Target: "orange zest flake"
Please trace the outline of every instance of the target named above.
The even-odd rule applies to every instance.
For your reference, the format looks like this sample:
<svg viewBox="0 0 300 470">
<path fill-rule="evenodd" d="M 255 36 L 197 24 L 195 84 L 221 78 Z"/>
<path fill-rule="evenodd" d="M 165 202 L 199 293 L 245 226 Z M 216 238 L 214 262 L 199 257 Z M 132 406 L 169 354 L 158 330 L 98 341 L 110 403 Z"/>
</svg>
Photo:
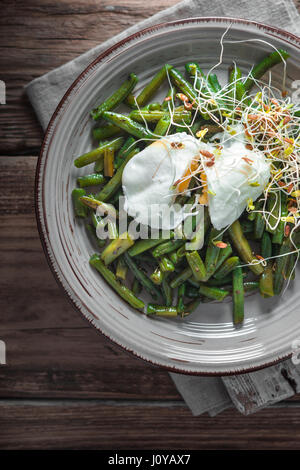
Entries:
<svg viewBox="0 0 300 470">
<path fill-rule="evenodd" d="M 213 158 L 214 156 L 214 154 L 206 150 L 200 150 L 200 155 L 201 153 L 204 157 L 209 158 Z"/>
<path fill-rule="evenodd" d="M 243 160 L 250 165 L 253 163 L 253 160 L 247 157 L 242 157 Z"/>
<path fill-rule="evenodd" d="M 286 225 L 284 231 L 285 237 L 288 237 L 290 234 L 291 229 L 290 225 Z"/>
<path fill-rule="evenodd" d="M 226 243 L 222 241 L 218 241 L 214 242 L 214 245 L 219 248 L 222 249 L 226 248 L 228 246 L 227 243 Z"/>
<path fill-rule="evenodd" d="M 293 190 L 293 183 L 290 183 L 287 188 L 287 192 L 290 194 Z"/>
<path fill-rule="evenodd" d="M 207 160 L 205 161 L 205 165 L 208 167 L 214 166 L 215 160 L 214 154 L 206 150 L 200 150 L 200 154 L 202 154 Z"/>
<path fill-rule="evenodd" d="M 170 101 L 172 98 L 171 96 L 167 96 L 164 100 L 166 102 Z"/>
<path fill-rule="evenodd" d="M 189 101 L 189 99 L 185 94 L 181 93 L 177 93 L 176 95 L 180 100 L 184 102 Z"/>
<path fill-rule="evenodd" d="M 283 126 L 290 122 L 291 118 L 292 120 L 291 116 L 286 116 L 283 120 Z"/>
<path fill-rule="evenodd" d="M 270 98 L 272 99 L 270 100 L 273 105 L 278 106 L 279 106 L 279 102 L 274 98 Z"/>
<path fill-rule="evenodd" d="M 184 144 L 181 142 L 171 142 L 171 147 L 175 149 L 179 149 L 184 148 Z"/>
<path fill-rule="evenodd" d="M 181 193 L 187 190 L 194 172 L 196 171 L 199 166 L 199 162 L 198 158 L 200 157 L 196 156 L 191 162 L 191 163 L 186 170 L 183 176 L 173 184 L 177 186 L 177 192 Z"/>
<path fill-rule="evenodd" d="M 261 116 L 254 114 L 249 114 L 247 117 L 248 121 L 255 121 L 261 118 L 259 117 Z"/>
<path fill-rule="evenodd" d="M 265 261 L 265 258 L 260 255 L 256 254 L 255 256 L 258 260 Z"/>
<path fill-rule="evenodd" d="M 246 149 L 251 150 L 253 150 L 253 146 L 250 144 L 248 143 L 245 145 Z"/>
</svg>

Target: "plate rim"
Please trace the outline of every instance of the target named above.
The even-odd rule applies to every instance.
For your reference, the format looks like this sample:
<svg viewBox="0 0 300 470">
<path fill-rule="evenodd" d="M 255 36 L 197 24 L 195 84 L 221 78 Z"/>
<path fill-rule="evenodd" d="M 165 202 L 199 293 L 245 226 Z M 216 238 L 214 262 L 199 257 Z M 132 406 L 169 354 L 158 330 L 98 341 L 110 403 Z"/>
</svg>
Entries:
<svg viewBox="0 0 300 470">
<path fill-rule="evenodd" d="M 237 375 L 257 371 L 277 364 L 291 357 L 293 352 L 278 357 L 273 360 L 258 365 L 246 367 L 242 365 L 238 369 L 232 370 L 230 368 L 226 371 L 192 371 L 173 365 L 166 365 L 143 355 L 135 350 L 124 345 L 119 340 L 102 330 L 102 328 L 94 323 L 81 309 L 63 283 L 58 273 L 59 269 L 55 262 L 52 258 L 47 244 L 45 231 L 43 227 L 43 222 L 46 218 L 44 214 L 44 201 L 45 193 L 42 189 L 43 183 L 43 176 L 42 165 L 46 163 L 48 151 L 50 146 L 57 117 L 75 87 L 96 65 L 114 52 L 133 40 L 140 38 L 149 33 L 159 31 L 165 28 L 180 25 L 184 25 L 196 23 L 216 23 L 251 25 L 272 35 L 300 49 L 300 37 L 283 29 L 255 21 L 239 18 L 215 16 L 211 17 L 199 17 L 187 18 L 166 22 L 158 23 L 138 31 L 124 38 L 98 55 L 94 60 L 89 63 L 68 88 L 61 99 L 51 117 L 45 132 L 39 154 L 35 173 L 34 194 L 34 201 L 37 226 L 42 246 L 47 262 L 54 277 L 58 285 L 70 302 L 80 316 L 89 322 L 101 336 L 104 336 L 106 340 L 112 341 L 117 347 L 126 352 L 143 361 L 159 367 L 170 372 L 174 372 L 187 375 L 202 376 L 224 376 Z M 39 193 L 42 193 L 43 199 L 39 200 Z"/>
</svg>

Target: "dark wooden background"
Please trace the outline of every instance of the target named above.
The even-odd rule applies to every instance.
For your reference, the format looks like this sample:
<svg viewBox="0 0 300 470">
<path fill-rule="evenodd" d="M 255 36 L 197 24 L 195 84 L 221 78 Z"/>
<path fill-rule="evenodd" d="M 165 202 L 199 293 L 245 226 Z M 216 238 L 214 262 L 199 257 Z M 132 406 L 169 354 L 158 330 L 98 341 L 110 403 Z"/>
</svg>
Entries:
<svg viewBox="0 0 300 470">
<path fill-rule="evenodd" d="M 23 91 L 23 86 L 34 78 L 60 65 L 133 24 L 177 2 L 176 0 L 117 0 L 113 1 L 81 0 L 9 0 L 0 2 L 0 79 L 7 83 L 7 105 L 0 105 L 0 176 L 1 180 L 0 217 L 1 234 L 0 252 L 0 339 L 7 343 L 7 365 L 0 365 L 0 448 L 69 449 L 216 449 L 300 449 L 300 395 L 246 418 L 233 410 L 226 411 L 213 419 L 207 416 L 193 417 L 177 392 L 167 372 L 151 366 L 127 354 L 98 334 L 71 306 L 55 282 L 44 257 L 36 227 L 33 196 L 35 168 L 43 134 Z"/>
</svg>

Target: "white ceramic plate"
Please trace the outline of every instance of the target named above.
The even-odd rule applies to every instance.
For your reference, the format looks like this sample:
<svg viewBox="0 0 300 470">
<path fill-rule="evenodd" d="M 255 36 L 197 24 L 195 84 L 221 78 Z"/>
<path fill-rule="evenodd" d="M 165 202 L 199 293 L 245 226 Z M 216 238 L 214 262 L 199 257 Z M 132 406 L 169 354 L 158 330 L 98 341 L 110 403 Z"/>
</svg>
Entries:
<svg viewBox="0 0 300 470">
<path fill-rule="evenodd" d="M 237 41 L 248 39 L 258 40 L 245 43 L 225 44 L 223 62 L 217 70 L 224 83 L 229 65 L 235 60 L 245 73 L 251 66 L 273 49 L 261 40 L 267 41 L 278 48 L 286 48 L 291 54 L 288 67 L 287 85 L 300 76 L 300 39 L 286 32 L 270 27 L 242 20 L 219 18 L 199 18 L 179 21 L 155 26 L 129 37 L 100 56 L 80 75 L 65 95 L 51 119 L 42 147 L 37 173 L 36 205 L 40 233 L 51 268 L 75 306 L 99 331 L 121 346 L 146 360 L 174 371 L 196 374 L 229 374 L 248 371 L 273 363 L 292 354 L 292 342 L 300 338 L 299 303 L 299 279 L 295 281 L 284 298 L 262 299 L 256 294 L 247 298 L 245 321 L 242 328 L 234 328 L 232 322 L 231 303 L 200 305 L 197 311 L 185 319 L 172 320 L 149 317 L 130 308 L 89 265 L 89 257 L 94 251 L 80 222 L 74 218 L 71 200 L 71 192 L 79 175 L 85 173 L 86 169 L 78 170 L 73 165 L 74 158 L 92 148 L 91 129 L 93 125 L 88 112 L 115 90 L 132 70 L 140 77 L 139 88 L 143 86 L 163 64 L 168 62 L 180 68 L 188 61 L 197 60 L 205 70 L 218 62 L 220 51 L 220 37 L 231 23 L 226 40 Z M 273 72 L 274 83 L 281 84 L 282 66 L 277 66 Z"/>
</svg>

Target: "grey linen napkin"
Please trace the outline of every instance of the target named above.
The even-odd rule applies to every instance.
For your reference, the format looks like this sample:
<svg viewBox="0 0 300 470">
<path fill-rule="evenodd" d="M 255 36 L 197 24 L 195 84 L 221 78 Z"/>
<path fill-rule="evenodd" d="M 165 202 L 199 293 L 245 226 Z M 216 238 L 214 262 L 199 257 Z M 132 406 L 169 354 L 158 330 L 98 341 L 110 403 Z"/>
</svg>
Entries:
<svg viewBox="0 0 300 470">
<path fill-rule="evenodd" d="M 207 2 L 200 0 L 185 0 L 135 25 L 60 67 L 30 82 L 26 87 L 27 94 L 42 126 L 45 129 L 54 110 L 67 89 L 83 69 L 102 52 L 127 36 L 147 27 L 163 22 L 190 17 L 205 16 L 220 16 L 235 17 L 237 13 L 241 17 L 277 26 L 296 34 L 300 33 L 300 17 L 292 0 L 211 0 Z M 295 366 L 291 360 L 287 360 L 277 365 L 258 371 L 234 376 L 218 377 L 206 377 L 190 376 L 173 373 L 170 374 L 178 390 L 195 416 L 207 412 L 213 417 L 224 409 L 235 406 L 242 414 L 250 414 L 264 407 L 290 397 L 300 391 L 300 367 Z"/>
</svg>

